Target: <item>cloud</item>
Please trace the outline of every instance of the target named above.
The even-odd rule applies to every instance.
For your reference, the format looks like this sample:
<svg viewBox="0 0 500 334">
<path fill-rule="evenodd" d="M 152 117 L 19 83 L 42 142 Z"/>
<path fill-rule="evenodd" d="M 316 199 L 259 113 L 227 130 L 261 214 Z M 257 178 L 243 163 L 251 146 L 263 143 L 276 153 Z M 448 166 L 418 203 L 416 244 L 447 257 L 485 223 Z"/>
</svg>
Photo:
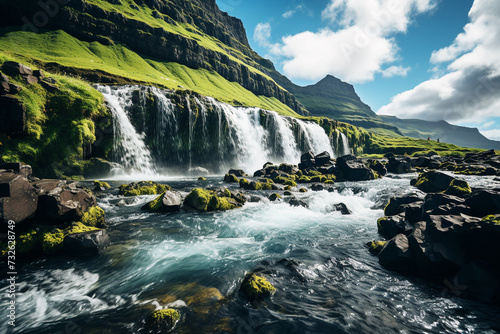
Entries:
<svg viewBox="0 0 500 334">
<path fill-rule="evenodd" d="M 500 116 L 500 55 L 500 21 L 496 18 L 500 17 L 500 3 L 496 0 L 475 0 L 469 13 L 470 22 L 464 27 L 464 31 L 458 35 L 452 44 L 439 50 L 433 52 L 429 61 L 436 66 L 445 65 L 445 71 L 432 79 L 421 83 L 413 89 L 394 96 L 391 103 L 381 108 L 377 113 L 397 116 L 403 118 L 417 118 L 427 120 L 443 120 L 459 122 L 474 122 L 483 121 L 490 117 Z"/>
<path fill-rule="evenodd" d="M 272 30 L 270 23 L 258 23 L 254 30 L 254 33 L 253 37 L 254 41 L 258 43 L 259 46 L 264 47 L 269 47 L 271 44 L 269 40 L 270 40 L 271 34 L 271 28 Z"/>
<path fill-rule="evenodd" d="M 397 66 L 392 66 L 382 71 L 382 73 L 383 77 L 390 78 L 390 77 L 399 76 L 406 77 L 410 69 L 409 67 Z"/>
<path fill-rule="evenodd" d="M 284 73 L 293 79 L 299 79 L 318 80 L 328 74 L 332 74 L 346 81 L 358 83 L 373 80 L 376 73 L 386 72 L 386 76 L 404 73 L 403 67 L 396 66 L 387 72 L 382 68 L 397 60 L 398 47 L 394 38 L 396 33 L 404 33 L 414 17 L 419 14 L 431 10 L 435 5 L 434 0 L 331 0 L 321 14 L 326 23 L 325 27 L 315 32 L 307 31 L 294 35 L 283 37 L 280 43 L 268 46 L 272 55 L 282 63 Z"/>
<path fill-rule="evenodd" d="M 287 11 L 282 14 L 282 17 L 286 19 L 290 18 L 296 13 L 299 11 L 302 11 L 304 9 L 304 5 L 302 4 L 301 4 L 292 9 Z"/>
<path fill-rule="evenodd" d="M 494 140 L 500 141 L 500 130 L 480 130 L 481 134 L 482 134 L 489 139 Z"/>
</svg>

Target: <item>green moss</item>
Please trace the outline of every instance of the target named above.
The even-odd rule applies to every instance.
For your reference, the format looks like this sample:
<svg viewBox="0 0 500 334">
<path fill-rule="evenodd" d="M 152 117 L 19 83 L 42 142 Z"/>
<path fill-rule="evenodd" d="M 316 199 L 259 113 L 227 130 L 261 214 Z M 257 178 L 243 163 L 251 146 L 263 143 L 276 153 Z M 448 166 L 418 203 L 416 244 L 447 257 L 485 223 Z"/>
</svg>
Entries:
<svg viewBox="0 0 500 334">
<path fill-rule="evenodd" d="M 59 252 L 62 250 L 63 242 L 65 235 L 62 230 L 56 229 L 56 231 L 47 233 L 44 234 L 42 244 L 42 249 L 45 254 L 51 254 Z"/>
<path fill-rule="evenodd" d="M 269 296 L 276 291 L 275 287 L 265 278 L 261 275 L 253 273 L 246 276 L 242 284 L 241 288 L 248 299 L 253 300 L 260 299 L 264 297 Z"/>
<path fill-rule="evenodd" d="M 306 193 L 308 190 L 305 188 L 301 188 L 300 187 L 299 192 L 304 193 Z"/>
<path fill-rule="evenodd" d="M 336 182 L 334 180 L 328 179 L 323 182 L 326 184 L 333 184 Z"/>
<path fill-rule="evenodd" d="M 163 330 L 170 330 L 180 318 L 179 312 L 173 309 L 163 309 L 159 310 L 156 310 L 151 314 L 149 319 L 149 323 L 153 325 L 153 326 L 162 327 L 164 326 Z"/>
<path fill-rule="evenodd" d="M 308 171 L 307 171 L 306 175 L 310 177 L 317 176 L 323 175 L 321 174 L 323 173 L 314 170 L 310 170 Z"/>
<path fill-rule="evenodd" d="M 158 211 L 162 207 L 163 201 L 163 197 L 165 194 L 165 192 L 164 192 L 157 197 L 157 198 L 150 202 L 146 204 L 143 208 L 144 210 L 144 208 L 151 211 Z"/>
<path fill-rule="evenodd" d="M 234 183 L 238 183 L 239 181 L 239 179 L 233 174 L 225 174 L 224 180 L 225 182 Z"/>
<path fill-rule="evenodd" d="M 368 243 L 367 243 L 370 253 L 375 254 L 373 255 L 378 255 L 384 246 L 386 245 L 387 241 L 372 241 Z"/>
<path fill-rule="evenodd" d="M 296 187 L 297 185 L 298 184 L 294 181 L 290 179 L 288 179 L 284 184 L 284 185 L 292 187 Z"/>
<path fill-rule="evenodd" d="M 473 191 L 472 190 L 469 185 L 466 181 L 454 179 L 450 184 L 449 188 L 445 191 L 446 194 L 451 195 L 457 196 L 461 197 L 471 193 Z"/>
<path fill-rule="evenodd" d="M 121 185 L 119 188 L 119 194 L 125 196 L 153 195 L 158 194 L 171 190 L 170 186 L 156 183 L 152 181 L 142 181 L 140 182 L 134 182 L 128 185 Z"/>
<path fill-rule="evenodd" d="M 311 177 L 311 182 L 325 182 L 327 179 L 327 177 L 323 175 L 319 175 Z"/>
<path fill-rule="evenodd" d="M 289 182 L 289 179 L 285 177 L 281 176 L 275 176 L 277 177 L 273 178 L 273 181 L 278 184 L 285 184 L 288 180 Z"/>
<path fill-rule="evenodd" d="M 81 221 L 84 225 L 96 227 L 101 227 L 105 226 L 105 213 L 103 209 L 98 206 L 93 206 L 87 211 L 83 214 Z"/>
<path fill-rule="evenodd" d="M 204 177 L 199 176 L 201 177 L 198 177 L 198 181 L 203 181 L 208 179 Z"/>
<path fill-rule="evenodd" d="M 246 179 L 243 178 L 239 180 L 239 184 L 241 188 L 246 189 L 249 187 L 249 183 L 251 183 Z"/>
<path fill-rule="evenodd" d="M 298 181 L 298 183 L 310 183 L 312 182 L 310 177 L 306 176 L 301 176 Z"/>
<path fill-rule="evenodd" d="M 191 207 L 199 211 L 205 212 L 214 211 L 224 211 L 234 209 L 238 207 L 233 201 L 230 197 L 231 196 L 230 191 L 228 197 L 220 197 L 215 194 L 215 192 L 199 188 L 197 188 L 192 190 L 190 194 L 185 198 L 185 203 Z"/>
<path fill-rule="evenodd" d="M 285 187 L 284 190 L 286 191 L 290 191 L 292 188 L 293 187 L 289 185 Z"/>
<path fill-rule="evenodd" d="M 272 183 L 262 183 L 262 190 L 271 190 L 273 189 L 273 185 L 275 184 Z"/>
<path fill-rule="evenodd" d="M 489 215 L 482 218 L 482 221 L 494 224 L 495 225 L 500 225 L 500 215 Z"/>
<path fill-rule="evenodd" d="M 96 180 L 94 182 L 94 187 L 97 188 L 102 189 L 100 188 L 109 189 L 111 188 L 109 184 L 106 182 L 104 182 Z"/>
</svg>

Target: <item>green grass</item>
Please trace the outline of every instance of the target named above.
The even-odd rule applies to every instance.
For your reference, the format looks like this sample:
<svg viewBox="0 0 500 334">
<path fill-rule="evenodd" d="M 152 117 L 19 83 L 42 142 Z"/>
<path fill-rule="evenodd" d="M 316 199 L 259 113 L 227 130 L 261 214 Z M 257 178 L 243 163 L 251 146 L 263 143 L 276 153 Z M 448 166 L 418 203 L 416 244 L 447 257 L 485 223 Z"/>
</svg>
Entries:
<svg viewBox="0 0 500 334">
<path fill-rule="evenodd" d="M 37 34 L 29 32 L 11 31 L 7 29 L 0 29 L 0 57 L 2 56 L 25 63 L 45 65 L 49 63 L 64 67 L 75 68 L 84 72 L 101 71 L 120 78 L 125 78 L 134 82 L 164 87 L 170 89 L 182 89 L 194 91 L 200 94 L 213 97 L 220 101 L 235 105 L 259 107 L 264 109 L 273 110 L 283 115 L 292 116 L 299 116 L 292 109 L 274 98 L 257 96 L 236 83 L 230 82 L 215 72 L 204 69 L 192 69 L 186 66 L 170 62 L 163 62 L 141 56 L 121 45 L 114 45 L 106 46 L 96 42 L 87 43 L 79 40 L 62 31 L 53 31 Z"/>
</svg>

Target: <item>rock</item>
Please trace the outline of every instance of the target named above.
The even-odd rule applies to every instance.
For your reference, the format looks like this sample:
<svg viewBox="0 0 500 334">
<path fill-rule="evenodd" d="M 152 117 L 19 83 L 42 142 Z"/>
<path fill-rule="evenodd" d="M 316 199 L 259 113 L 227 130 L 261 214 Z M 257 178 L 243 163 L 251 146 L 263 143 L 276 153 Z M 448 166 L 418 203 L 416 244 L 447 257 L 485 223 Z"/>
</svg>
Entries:
<svg viewBox="0 0 500 334">
<path fill-rule="evenodd" d="M 388 242 L 382 249 L 379 255 L 379 260 L 380 264 L 388 269 L 404 272 L 411 272 L 415 270 L 415 263 L 411 250 L 410 252 L 409 243 L 407 237 L 403 234 L 398 234 Z"/>
<path fill-rule="evenodd" d="M 387 171 L 391 173 L 398 174 L 410 173 L 412 170 L 411 162 L 410 158 L 407 157 L 403 158 L 398 158 L 392 157 L 388 159 L 388 164 L 386 165 Z"/>
<path fill-rule="evenodd" d="M 274 166 L 275 165 L 271 162 L 267 162 L 263 165 L 263 169 L 267 169 L 266 168 Z"/>
<path fill-rule="evenodd" d="M 248 175 L 241 169 L 230 169 L 228 173 L 229 174 L 236 175 L 234 176 L 241 177 L 248 177 Z"/>
<path fill-rule="evenodd" d="M 405 218 L 399 215 L 391 216 L 385 217 L 378 219 L 377 224 L 379 234 L 387 239 L 391 239 L 397 235 L 397 234 L 404 233 L 406 229 Z"/>
<path fill-rule="evenodd" d="M 375 160 L 371 162 L 369 166 L 372 170 L 376 171 L 379 175 L 384 176 L 387 174 L 387 170 L 385 166 L 380 162 L 377 160 Z"/>
<path fill-rule="evenodd" d="M 23 175 L 24 177 L 29 178 L 32 174 L 32 168 L 30 165 L 26 165 L 21 163 L 2 163 L 4 164 L 0 164 L 0 170 L 12 170 L 14 173 Z"/>
<path fill-rule="evenodd" d="M 164 213 L 177 212 L 181 209 L 183 202 L 182 195 L 178 192 L 174 191 L 166 191 L 154 200 L 145 205 L 140 209 L 148 210 L 153 212 Z"/>
<path fill-rule="evenodd" d="M 407 222 L 411 225 L 413 225 L 417 222 L 422 220 L 423 212 L 423 202 L 419 201 L 417 202 L 416 202 L 404 205 L 405 207 L 404 215 L 406 222 Z"/>
<path fill-rule="evenodd" d="M 372 242 L 368 242 L 366 245 L 368 248 L 370 253 L 371 253 L 374 255 L 379 255 L 384 246 L 387 244 L 387 241 L 370 241 Z"/>
<path fill-rule="evenodd" d="M 266 175 L 266 173 L 264 169 L 260 169 L 260 170 L 255 171 L 253 175 L 255 177 L 261 177 Z M 225 174 L 228 175 L 232 175 L 230 174 Z"/>
<path fill-rule="evenodd" d="M 240 291 L 242 291 L 246 298 L 252 301 L 268 297 L 276 291 L 274 287 L 266 278 L 259 274 L 251 273 L 244 278 L 241 286 Z"/>
<path fill-rule="evenodd" d="M 203 181 L 207 180 L 207 178 L 200 176 L 199 178 L 198 176 L 198 181 Z"/>
<path fill-rule="evenodd" d="M 313 167 L 315 166 L 315 162 L 314 155 L 312 152 L 306 152 L 308 153 L 304 153 L 301 157 L 301 161 L 298 166 L 300 170 L 304 170 L 308 168 Z"/>
<path fill-rule="evenodd" d="M 28 182 L 27 178 L 22 175 L 10 172 L 2 172 L 0 175 L 0 221 L 6 223 L 10 220 L 20 223 L 34 215 L 37 209 L 38 199 L 36 192 L 32 185 Z"/>
<path fill-rule="evenodd" d="M 39 79 L 44 79 L 45 77 L 45 73 L 41 69 L 39 70 L 34 70 L 33 72 L 33 76 L 37 77 Z"/>
<path fill-rule="evenodd" d="M 9 94 L 10 90 L 9 79 L 7 76 L 2 73 L 0 73 L 0 95 L 4 95 Z"/>
<path fill-rule="evenodd" d="M 193 167 L 188 169 L 188 174 L 192 176 L 199 176 L 201 175 L 206 176 L 210 175 L 210 174 L 209 170 L 203 167 L 197 166 L 198 167 Z"/>
<path fill-rule="evenodd" d="M 125 196 L 132 196 L 149 195 L 162 194 L 163 192 L 171 190 L 170 186 L 164 184 L 160 184 L 152 181 L 143 181 L 139 182 L 134 182 L 127 185 L 125 184 L 119 186 L 119 194 Z"/>
<path fill-rule="evenodd" d="M 465 205 L 471 207 L 473 216 L 482 217 L 489 215 L 500 214 L 500 192 L 492 190 L 478 190 L 471 193 L 465 200 Z"/>
<path fill-rule="evenodd" d="M 64 239 L 63 244 L 63 248 L 66 253 L 74 255 L 94 255 L 98 253 L 106 248 L 110 245 L 110 240 L 106 230 L 97 230 L 93 231 L 78 233 L 67 235 Z"/>
<path fill-rule="evenodd" d="M 445 194 L 453 195 L 456 196 L 463 197 L 466 195 L 471 193 L 472 191 L 470 187 L 466 181 L 464 181 L 455 179 L 451 181 L 451 182 L 448 189 L 445 192 Z"/>
<path fill-rule="evenodd" d="M 442 205 L 460 205 L 465 204 L 465 200 L 459 197 L 454 196 L 445 194 L 437 193 L 430 193 L 424 197 L 423 212 L 431 211 Z"/>
<path fill-rule="evenodd" d="M 239 183 L 239 179 L 233 174 L 225 174 L 224 178 L 224 182 L 229 183 Z"/>
<path fill-rule="evenodd" d="M 162 309 L 153 311 L 145 323 L 149 333 L 166 333 L 171 331 L 174 327 L 176 323 L 180 320 L 180 316 L 179 312 L 173 309 L 169 308 L 170 309 Z"/>
<path fill-rule="evenodd" d="M 106 182 L 104 182 L 96 180 L 94 182 L 94 191 L 103 191 L 111 188 L 109 184 Z"/>
<path fill-rule="evenodd" d="M 348 207 L 343 203 L 336 203 L 338 204 L 333 204 L 332 207 L 334 210 L 332 211 L 340 211 L 342 215 L 348 215 L 352 214 L 352 211 L 348 209 Z"/>
<path fill-rule="evenodd" d="M 325 189 L 324 185 L 320 184 L 314 184 L 311 186 L 311 190 L 314 191 L 321 191 L 325 190 Z"/>
<path fill-rule="evenodd" d="M 428 193 L 433 192 L 441 192 L 447 190 L 450 186 L 451 182 L 456 179 L 452 177 L 443 173 L 434 171 L 430 171 L 419 174 L 416 182 L 414 186 L 423 191 Z"/>
<path fill-rule="evenodd" d="M 384 214 L 387 216 L 393 216 L 405 212 L 407 205 L 413 203 L 418 202 L 422 202 L 424 195 L 418 192 L 414 192 L 401 197 L 396 198 L 391 196 L 387 205 L 384 209 Z"/>
<path fill-rule="evenodd" d="M 375 175 L 371 169 L 364 165 L 362 161 L 358 160 L 355 156 L 351 155 L 347 155 L 337 159 L 337 166 L 342 172 L 346 179 L 350 181 L 362 181 L 371 180 L 375 179 Z"/>
<path fill-rule="evenodd" d="M 33 75 L 33 73 L 32 69 L 22 64 L 16 62 L 10 61 L 6 61 L 2 66 L 2 72 L 8 75 L 8 76 L 13 77 L 19 75 L 24 76 Z"/>
<path fill-rule="evenodd" d="M 36 77 L 32 75 L 28 75 L 28 76 L 23 77 L 23 79 L 26 83 L 30 85 L 37 84 L 38 82 L 38 81 L 37 77 Z"/>
<path fill-rule="evenodd" d="M 37 218 L 45 219 L 55 223 L 74 221 L 80 220 L 84 213 L 97 204 L 94 196 L 85 190 L 86 189 L 75 182 L 62 181 L 58 180 L 42 180 L 32 183 L 38 195 L 38 204 L 36 214 Z"/>
<path fill-rule="evenodd" d="M 282 163 L 279 167 L 278 169 L 281 171 L 282 171 L 287 174 L 292 174 L 297 171 L 297 168 L 290 164 L 288 164 Z"/>
<path fill-rule="evenodd" d="M 331 157 L 329 153 L 326 151 L 323 152 L 319 154 L 314 157 L 316 167 L 322 166 L 330 162 Z"/>
<path fill-rule="evenodd" d="M 8 134 L 20 134 L 26 132 L 27 125 L 26 120 L 26 111 L 25 107 L 20 100 L 13 96 L 0 96 L 0 132 L 4 132 Z"/>
<path fill-rule="evenodd" d="M 224 196 L 218 196 L 216 192 L 203 189 L 197 188 L 191 191 L 189 195 L 185 198 L 183 207 L 186 209 L 194 209 L 198 211 L 204 212 L 217 211 L 224 211 L 234 209 L 240 207 L 241 203 L 233 198 L 231 193 L 226 189 L 227 194 L 223 197 Z"/>
<path fill-rule="evenodd" d="M 92 158 L 84 163 L 84 170 L 83 172 L 85 177 L 101 177 L 113 174 L 114 170 L 115 171 L 123 170 L 123 168 L 120 164 L 108 161 L 104 159 L 100 158 Z"/>
<path fill-rule="evenodd" d="M 289 205 L 295 207 L 301 206 L 307 208 L 308 206 L 309 205 L 305 202 L 294 197 L 288 201 L 288 203 Z"/>
<path fill-rule="evenodd" d="M 275 201 L 282 198 L 278 193 L 274 193 L 269 196 L 269 200 L 274 202 Z"/>
</svg>

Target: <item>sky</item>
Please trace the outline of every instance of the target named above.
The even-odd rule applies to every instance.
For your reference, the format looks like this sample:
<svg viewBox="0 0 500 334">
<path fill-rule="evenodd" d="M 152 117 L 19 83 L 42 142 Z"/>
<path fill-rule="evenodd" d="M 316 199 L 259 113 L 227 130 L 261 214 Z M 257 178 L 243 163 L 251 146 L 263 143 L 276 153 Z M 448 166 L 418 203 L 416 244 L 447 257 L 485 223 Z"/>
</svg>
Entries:
<svg viewBox="0 0 500 334">
<path fill-rule="evenodd" d="M 354 85 L 359 96 L 379 114 L 392 115 L 402 118 L 414 118 L 432 121 L 445 120 L 453 124 L 478 128 L 487 138 L 500 140 L 500 19 L 500 0 L 251 0 L 216 0 L 220 8 L 243 21 L 250 45 L 262 56 L 272 60 L 278 70 L 300 86 L 313 84 L 330 74 Z"/>
</svg>

